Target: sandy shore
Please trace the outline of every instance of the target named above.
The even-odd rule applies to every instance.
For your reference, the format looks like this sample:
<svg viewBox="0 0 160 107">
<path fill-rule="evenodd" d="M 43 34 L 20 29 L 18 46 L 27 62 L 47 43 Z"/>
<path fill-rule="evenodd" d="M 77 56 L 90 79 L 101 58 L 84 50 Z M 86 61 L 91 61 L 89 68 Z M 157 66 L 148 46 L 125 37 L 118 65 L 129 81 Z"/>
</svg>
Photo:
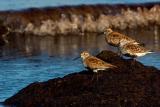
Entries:
<svg viewBox="0 0 160 107">
<path fill-rule="evenodd" d="M 140 4 L 124 5 L 118 4 L 120 5 L 86 5 L 74 6 L 52 7 L 38 9 L 34 8 L 25 10 L 17 11 L 1 11 L 0 14 L 0 18 L 4 25 L 10 27 L 12 31 L 21 32 L 32 33 L 38 35 L 50 35 L 63 34 L 74 33 L 95 32 L 102 32 L 106 27 L 110 27 L 123 30 L 126 29 L 131 29 L 139 27 L 149 27 L 154 25 L 159 26 L 160 24 L 160 3 L 150 3 L 146 4 Z"/>
</svg>

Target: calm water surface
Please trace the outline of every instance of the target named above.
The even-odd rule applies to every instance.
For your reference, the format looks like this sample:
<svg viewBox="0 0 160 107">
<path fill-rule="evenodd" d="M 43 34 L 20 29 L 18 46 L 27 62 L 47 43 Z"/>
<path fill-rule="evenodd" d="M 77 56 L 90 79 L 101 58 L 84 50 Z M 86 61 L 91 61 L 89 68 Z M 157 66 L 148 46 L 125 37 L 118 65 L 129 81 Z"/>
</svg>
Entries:
<svg viewBox="0 0 160 107">
<path fill-rule="evenodd" d="M 7 45 L 1 48 L 0 53 L 0 102 L 4 101 L 7 98 L 13 95 L 19 90 L 23 88 L 29 84 L 36 81 L 45 81 L 57 77 L 62 77 L 67 74 L 80 71 L 84 69 L 80 59 L 75 61 L 72 59 L 78 56 L 82 50 L 87 50 L 94 55 L 95 55 L 101 51 L 106 49 L 115 51 L 114 48 L 107 45 L 104 39 L 104 35 L 91 34 L 77 35 L 70 35 L 62 36 L 62 35 L 51 37 L 53 36 L 44 36 L 24 35 L 20 35 L 16 34 L 11 36 L 14 38 L 10 38 L 10 44 Z M 136 32 L 134 31 L 122 32 L 131 36 L 136 39 L 146 44 L 146 48 L 151 49 L 155 51 L 155 53 L 150 54 L 140 58 L 138 60 L 144 64 L 150 66 L 154 66 L 160 69 L 160 32 L 157 28 L 154 30 L 145 30 Z"/>
</svg>

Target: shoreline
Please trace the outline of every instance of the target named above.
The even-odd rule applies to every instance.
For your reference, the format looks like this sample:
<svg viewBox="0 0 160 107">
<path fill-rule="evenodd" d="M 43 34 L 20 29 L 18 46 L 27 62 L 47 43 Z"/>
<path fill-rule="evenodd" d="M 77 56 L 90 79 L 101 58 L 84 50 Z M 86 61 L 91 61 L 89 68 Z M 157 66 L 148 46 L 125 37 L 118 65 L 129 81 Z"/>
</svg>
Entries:
<svg viewBox="0 0 160 107">
<path fill-rule="evenodd" d="M 122 4 L 111 5 L 103 4 L 105 5 L 100 4 L 94 5 L 90 5 L 68 6 L 57 7 L 39 8 L 34 8 L 18 11 L 6 11 L 0 12 L 0 19 L 3 23 L 3 25 L 8 27 L 14 32 L 27 33 L 31 33 L 37 35 L 54 35 L 61 34 L 76 33 L 76 34 L 88 32 L 94 32 L 98 33 L 103 32 L 104 28 L 109 27 L 116 29 L 124 30 L 127 29 L 134 29 L 140 27 L 160 26 L 160 2 L 156 3 L 152 3 L 134 4 L 130 4 L 126 5 Z"/>
</svg>

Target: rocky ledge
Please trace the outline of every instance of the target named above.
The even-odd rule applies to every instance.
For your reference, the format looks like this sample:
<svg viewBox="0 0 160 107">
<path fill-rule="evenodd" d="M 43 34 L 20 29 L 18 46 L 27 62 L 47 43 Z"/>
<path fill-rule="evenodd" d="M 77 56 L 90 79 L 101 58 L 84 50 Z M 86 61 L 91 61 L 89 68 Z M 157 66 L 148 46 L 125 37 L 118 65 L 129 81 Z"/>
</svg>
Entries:
<svg viewBox="0 0 160 107">
<path fill-rule="evenodd" d="M 33 83 L 26 87 L 10 98 L 6 99 L 4 103 L 6 105 L 10 105 L 20 107 L 72 107 L 70 106 L 77 107 L 99 107 L 103 106 L 112 107 L 160 107 L 160 70 L 149 66 L 145 66 L 139 62 L 125 59 L 123 59 L 116 54 L 112 52 L 108 51 L 103 51 L 96 56 L 114 65 L 118 66 L 118 68 L 105 71 L 101 71 L 94 75 L 91 71 L 84 71 L 77 73 L 70 74 L 61 78 L 52 79 L 45 82 L 37 82 Z M 93 74 L 94 77 L 92 81 Z M 95 77 L 98 76 L 98 79 Z"/>
</svg>

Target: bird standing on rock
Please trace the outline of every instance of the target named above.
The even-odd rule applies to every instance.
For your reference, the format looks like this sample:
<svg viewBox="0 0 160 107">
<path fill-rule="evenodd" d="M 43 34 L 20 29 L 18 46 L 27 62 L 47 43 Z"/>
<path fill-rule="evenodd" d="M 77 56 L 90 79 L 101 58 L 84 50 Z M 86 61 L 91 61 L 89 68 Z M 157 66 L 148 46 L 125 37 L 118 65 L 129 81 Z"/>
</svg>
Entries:
<svg viewBox="0 0 160 107">
<path fill-rule="evenodd" d="M 118 53 L 119 51 L 119 45 L 121 40 L 129 42 L 132 42 L 134 44 L 141 44 L 139 43 L 135 40 L 123 34 L 116 32 L 114 32 L 111 28 L 107 28 L 104 33 L 105 33 L 106 36 L 105 37 L 106 42 L 110 45 L 118 48 Z"/>
<path fill-rule="evenodd" d="M 83 51 L 81 54 L 81 58 L 83 59 L 83 63 L 85 67 L 90 69 L 94 71 L 92 72 L 96 72 L 96 73 L 100 70 L 105 70 L 110 68 L 114 68 L 117 67 L 113 65 L 103 61 L 103 60 L 100 59 L 91 55 L 86 51 Z"/>
<path fill-rule="evenodd" d="M 154 53 L 149 50 L 137 44 L 134 44 L 130 42 L 128 42 L 121 40 L 120 43 L 120 51 L 122 55 L 130 57 L 134 59 L 134 58 L 143 56 L 149 53 Z"/>
</svg>

